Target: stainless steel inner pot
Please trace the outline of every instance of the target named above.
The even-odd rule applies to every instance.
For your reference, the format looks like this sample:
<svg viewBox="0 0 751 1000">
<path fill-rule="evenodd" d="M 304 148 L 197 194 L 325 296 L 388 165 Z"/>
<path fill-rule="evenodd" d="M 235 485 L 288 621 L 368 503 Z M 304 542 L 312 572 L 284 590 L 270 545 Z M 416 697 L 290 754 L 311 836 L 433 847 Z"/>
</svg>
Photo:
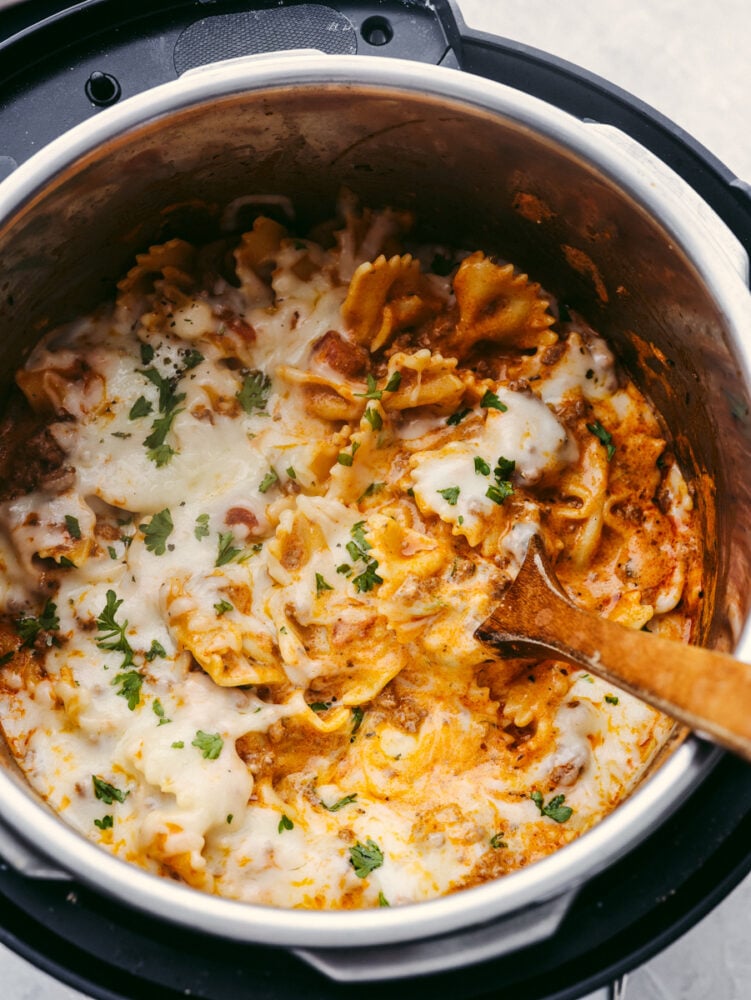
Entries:
<svg viewBox="0 0 751 1000">
<path fill-rule="evenodd" d="M 460 72 L 406 62 L 301 52 L 233 61 L 203 68 L 105 111 L 47 146 L 0 185 L 0 383 L 3 393 L 30 346 L 45 330 L 93 306 L 112 289 L 137 252 L 167 235 L 209 236 L 225 204 L 245 194 L 282 194 L 292 197 L 301 227 L 330 216 L 341 186 L 350 187 L 366 205 L 412 207 L 425 234 L 462 246 L 497 252 L 525 269 L 608 338 L 633 376 L 663 415 L 684 470 L 695 488 L 707 548 L 704 641 L 751 660 L 751 639 L 745 626 L 751 599 L 751 504 L 747 472 L 751 458 L 751 310 L 747 258 L 728 230 L 683 182 L 639 146 L 611 128 L 583 123 L 521 92 Z M 168 921 L 239 940 L 289 947 L 334 978 L 345 980 L 389 978 L 459 966 L 514 950 L 553 933 L 581 885 L 647 835 L 711 771 L 717 752 L 693 736 L 668 752 L 639 789 L 605 821 L 557 854 L 501 880 L 434 901 L 378 911 L 317 912 L 276 910 L 211 897 L 129 866 L 84 839 L 51 813 L 26 784 L 6 753 L 0 769 L 0 853 L 27 876 L 71 878 Z"/>
</svg>

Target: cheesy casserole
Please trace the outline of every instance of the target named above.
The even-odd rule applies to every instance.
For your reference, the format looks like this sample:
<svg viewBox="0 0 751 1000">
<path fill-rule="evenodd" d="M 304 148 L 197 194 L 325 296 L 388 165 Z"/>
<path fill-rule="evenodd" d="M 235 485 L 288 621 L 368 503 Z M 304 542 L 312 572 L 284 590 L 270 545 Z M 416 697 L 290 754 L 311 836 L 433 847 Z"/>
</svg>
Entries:
<svg viewBox="0 0 751 1000">
<path fill-rule="evenodd" d="M 565 589 L 577 604 L 620 622 L 690 641 L 702 584 L 692 498 L 651 407 L 616 365 L 605 340 L 512 266 L 487 255 L 413 243 L 408 212 L 363 210 L 345 194 L 338 219 L 301 238 L 276 219 L 293 214 L 283 198 L 242 233 L 199 248 L 176 238 L 148 250 L 119 284 L 116 301 L 43 337 L 22 368 L 0 432 L 0 714 L 6 740 L 33 788 L 75 829 L 121 858 L 211 893 L 281 907 L 346 908 L 394 905 L 427 899 L 504 875 L 561 847 L 610 812 L 635 785 L 669 734 L 671 722 L 637 700 L 559 662 L 498 661 L 472 637 L 522 563 L 530 536 L 539 532 Z M 224 213 L 227 229 L 254 205 L 249 199 Z"/>
</svg>

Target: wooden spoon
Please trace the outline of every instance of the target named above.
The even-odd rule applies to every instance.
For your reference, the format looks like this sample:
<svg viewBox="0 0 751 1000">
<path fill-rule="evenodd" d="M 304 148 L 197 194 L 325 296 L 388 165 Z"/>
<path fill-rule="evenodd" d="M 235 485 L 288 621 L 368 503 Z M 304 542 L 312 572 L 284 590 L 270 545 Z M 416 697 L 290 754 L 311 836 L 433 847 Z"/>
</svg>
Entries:
<svg viewBox="0 0 751 1000">
<path fill-rule="evenodd" d="M 533 537 L 519 575 L 505 592 L 498 606 L 476 631 L 474 636 L 503 657 L 535 656 L 560 660 L 585 668 L 656 707 L 708 739 L 751 761 L 751 667 L 721 652 L 685 644 L 642 631 L 633 630 L 574 606 L 556 579 L 539 536 Z"/>
</svg>

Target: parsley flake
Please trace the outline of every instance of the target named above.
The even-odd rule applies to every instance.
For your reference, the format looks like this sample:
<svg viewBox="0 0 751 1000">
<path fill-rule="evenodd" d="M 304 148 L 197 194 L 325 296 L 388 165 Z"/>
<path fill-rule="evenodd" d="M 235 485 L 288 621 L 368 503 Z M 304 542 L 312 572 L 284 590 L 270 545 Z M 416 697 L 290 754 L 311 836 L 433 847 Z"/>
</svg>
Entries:
<svg viewBox="0 0 751 1000">
<path fill-rule="evenodd" d="M 153 515 L 150 522 L 138 525 L 144 535 L 146 548 L 157 556 L 162 555 L 166 552 L 166 540 L 172 532 L 174 527 L 170 511 L 166 508 Z"/>
<path fill-rule="evenodd" d="M 353 393 L 354 396 L 370 400 L 380 400 L 383 394 L 383 390 L 378 390 L 377 386 L 377 382 L 375 378 L 372 374 L 368 374 L 366 378 L 366 384 L 367 388 L 365 393 Z"/>
<path fill-rule="evenodd" d="M 35 641 L 41 632 L 57 631 L 60 626 L 56 604 L 48 600 L 39 616 L 21 616 L 16 622 L 16 629 L 25 646 L 31 646 Z M 52 638 L 48 637 L 47 646 L 52 644 Z"/>
<path fill-rule="evenodd" d="M 216 733 L 212 734 L 199 730 L 191 744 L 200 750 L 204 759 L 214 760 L 219 757 L 223 747 L 224 742 L 220 734 Z"/>
<path fill-rule="evenodd" d="M 362 723 L 364 716 L 364 710 L 359 706 L 355 706 L 352 710 L 352 727 L 350 737 L 350 742 L 354 742 L 357 733 Z"/>
<path fill-rule="evenodd" d="M 142 395 L 133 403 L 128 415 L 130 420 L 134 420 L 147 415 L 153 411 L 153 404 Z"/>
<path fill-rule="evenodd" d="M 233 610 L 233 605 L 223 598 L 222 600 L 214 604 L 214 608 L 218 617 L 219 617 L 228 612 Z"/>
<path fill-rule="evenodd" d="M 455 412 L 447 418 L 446 423 L 451 426 L 456 426 L 471 412 L 471 408 L 465 408 Z"/>
<path fill-rule="evenodd" d="M 209 522 L 209 516 L 206 512 L 197 516 L 195 521 L 194 534 L 195 538 L 200 541 L 203 538 L 209 536 L 210 532 L 208 524 Z"/>
<path fill-rule="evenodd" d="M 349 849 L 350 857 L 350 863 L 354 869 L 355 875 L 361 879 L 365 878 L 375 870 L 383 865 L 384 856 L 379 846 L 369 837 L 364 845 L 358 840 L 355 845 Z"/>
<path fill-rule="evenodd" d="M 455 486 L 436 491 L 447 501 L 447 503 L 452 506 L 456 506 L 460 492 L 460 487 Z"/>
<path fill-rule="evenodd" d="M 281 818 L 278 825 L 278 833 L 280 834 L 287 830 L 292 830 L 294 827 L 294 823 L 286 814 L 282 814 Z"/>
<path fill-rule="evenodd" d="M 126 797 L 130 794 L 128 790 L 124 792 L 119 789 L 98 776 L 92 774 L 92 781 L 95 797 L 103 802 L 107 805 L 111 805 L 116 801 L 120 803 L 124 802 Z"/>
<path fill-rule="evenodd" d="M 347 805 L 354 803 L 357 799 L 357 793 L 353 793 L 343 797 L 332 804 L 328 806 L 323 800 L 319 800 L 321 806 L 330 812 L 337 812 Z"/>
<path fill-rule="evenodd" d="M 364 417 L 374 431 L 382 430 L 383 422 L 380 412 L 374 407 L 368 407 L 364 413 Z"/>
<path fill-rule="evenodd" d="M 561 794 L 554 796 L 545 806 L 543 803 L 543 796 L 538 790 L 531 793 L 530 797 L 538 808 L 541 815 L 550 818 L 559 824 L 565 822 L 570 818 L 573 813 L 573 808 L 563 805 L 565 800 L 565 796 Z"/>
<path fill-rule="evenodd" d="M 379 891 L 378 899 L 378 903 L 379 907 L 389 907 L 391 905 L 384 895 L 383 891 Z"/>
<path fill-rule="evenodd" d="M 94 819 L 94 825 L 98 828 L 102 830 L 112 829 L 114 823 L 113 816 L 108 814 L 99 819 Z"/>
<path fill-rule="evenodd" d="M 71 515 L 65 515 L 65 521 L 66 529 L 71 538 L 78 540 L 81 539 L 81 531 L 79 522 L 77 518 Z"/>
<path fill-rule="evenodd" d="M 159 720 L 158 726 L 168 724 L 173 720 L 167 718 L 163 707 L 159 699 L 157 697 L 152 703 L 152 710 Z"/>
<path fill-rule="evenodd" d="M 491 469 L 489 464 L 480 456 L 474 456 L 474 466 L 476 474 L 481 474 L 487 476 L 490 474 Z"/>
<path fill-rule="evenodd" d="M 236 397 L 245 412 L 249 415 L 255 412 L 264 412 L 267 405 L 271 387 L 270 377 L 257 369 L 248 373 L 244 378 L 241 389 L 236 393 Z"/>
<path fill-rule="evenodd" d="M 605 446 L 607 461 L 611 460 L 615 454 L 616 448 L 612 441 L 612 436 L 602 425 L 598 419 L 592 424 L 587 424 L 587 429 Z"/>
<path fill-rule="evenodd" d="M 232 531 L 219 533 L 218 542 L 218 554 L 214 565 L 217 567 L 230 563 L 242 553 L 242 550 L 233 546 L 235 540 Z"/>
<path fill-rule="evenodd" d="M 486 390 L 480 402 L 480 407 L 495 409 L 501 412 L 506 412 L 508 408 L 499 398 L 495 393 L 490 390 Z"/>
<path fill-rule="evenodd" d="M 321 574 L 317 572 L 315 575 L 316 583 L 316 592 L 319 597 L 324 591 L 332 591 L 334 588 L 329 584 L 327 582 Z"/>
<path fill-rule="evenodd" d="M 143 676 L 135 669 L 119 674 L 110 682 L 114 685 L 120 684 L 120 688 L 116 693 L 127 700 L 128 707 L 132 712 L 139 705 L 141 696 L 141 690 L 143 682 Z"/>
<path fill-rule="evenodd" d="M 606 694 L 604 700 L 608 703 L 614 705 L 619 705 L 619 697 L 611 694 Z"/>
<path fill-rule="evenodd" d="M 508 847 L 507 843 L 503 840 L 504 832 L 500 832 L 491 837 L 489 842 L 491 847 L 495 849 L 507 848 Z"/>
<path fill-rule="evenodd" d="M 269 472 L 267 472 L 259 485 L 258 489 L 260 493 L 265 494 L 270 488 L 270 487 L 280 480 L 274 468 L 270 468 Z"/>
<path fill-rule="evenodd" d="M 166 657 L 166 652 L 163 646 L 155 639 L 153 639 L 150 648 L 145 654 L 145 659 L 149 662 L 151 662 L 158 657 Z"/>
<path fill-rule="evenodd" d="M 358 592 L 369 592 L 378 584 L 383 583 L 383 579 L 377 574 L 376 570 L 378 563 L 374 560 L 370 560 L 362 573 L 352 579 L 352 582 Z"/>
<path fill-rule="evenodd" d="M 120 624 L 116 621 L 115 616 L 124 600 L 118 599 L 114 591 L 110 589 L 106 594 L 106 602 L 105 607 L 96 620 L 97 628 L 103 634 L 95 640 L 98 648 L 102 650 L 119 652 L 123 654 L 124 659 L 120 665 L 122 669 L 133 665 L 133 651 L 126 636 L 127 620 Z"/>
<path fill-rule="evenodd" d="M 384 388 L 384 392 L 395 392 L 400 386 L 402 379 L 401 371 L 393 372 Z"/>
</svg>

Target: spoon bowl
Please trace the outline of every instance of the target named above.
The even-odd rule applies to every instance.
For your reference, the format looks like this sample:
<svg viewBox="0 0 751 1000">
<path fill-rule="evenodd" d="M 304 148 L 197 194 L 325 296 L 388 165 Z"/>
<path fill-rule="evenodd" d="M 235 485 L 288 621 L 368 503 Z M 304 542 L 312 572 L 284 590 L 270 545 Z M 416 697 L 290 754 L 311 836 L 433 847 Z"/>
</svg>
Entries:
<svg viewBox="0 0 751 1000">
<path fill-rule="evenodd" d="M 503 658 L 530 657 L 560 660 L 586 669 L 648 703 L 694 730 L 698 734 L 751 761 L 751 667 L 727 654 L 697 646 L 688 645 L 641 630 L 633 630 L 575 606 L 556 578 L 540 537 L 536 534 L 531 540 L 524 562 L 514 582 L 508 587 L 494 611 L 474 633 L 476 638 Z"/>
</svg>

